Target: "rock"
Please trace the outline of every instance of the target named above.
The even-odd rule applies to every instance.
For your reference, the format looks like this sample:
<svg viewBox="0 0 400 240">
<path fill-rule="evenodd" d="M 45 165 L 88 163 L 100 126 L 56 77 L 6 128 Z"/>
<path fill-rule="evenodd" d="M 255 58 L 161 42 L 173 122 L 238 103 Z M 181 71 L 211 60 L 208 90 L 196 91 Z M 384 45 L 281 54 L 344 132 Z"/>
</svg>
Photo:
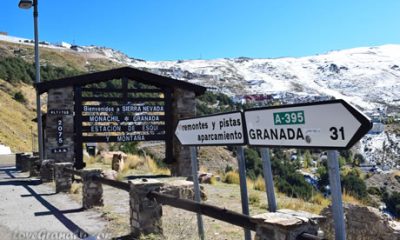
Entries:
<svg viewBox="0 0 400 240">
<path fill-rule="evenodd" d="M 198 176 L 199 183 L 202 183 L 211 184 L 212 179 L 213 175 L 212 173 L 206 173 L 200 172 L 199 171 Z M 185 180 L 189 181 L 193 181 L 193 177 L 191 176 L 190 176 Z"/>
<path fill-rule="evenodd" d="M 112 170 L 114 170 L 118 172 L 122 171 L 124 167 L 124 164 L 125 160 L 123 155 L 121 154 L 114 154 L 112 160 Z"/>
<path fill-rule="evenodd" d="M 344 210 L 346 222 L 346 232 L 348 240 L 389 240 L 400 239 L 400 228 L 398 223 L 390 219 L 376 208 L 348 204 L 344 204 Z M 330 207 L 329 207 L 322 210 L 321 214 L 327 218 L 325 222 L 321 224 L 321 228 L 324 232 L 326 239 L 334 239 L 334 229 L 332 213 Z"/>
<path fill-rule="evenodd" d="M 194 200 L 195 197 L 194 192 L 193 186 L 193 182 L 189 181 L 181 180 L 176 180 L 174 181 L 166 182 L 164 186 L 162 188 L 160 192 L 166 194 L 172 195 L 178 198 Z M 207 200 L 207 196 L 202 186 L 200 186 L 200 191 L 202 201 L 203 200 Z"/>
<path fill-rule="evenodd" d="M 112 180 L 116 180 L 117 176 L 117 171 L 113 170 L 104 170 L 102 173 L 103 176 L 108 179 Z"/>
</svg>

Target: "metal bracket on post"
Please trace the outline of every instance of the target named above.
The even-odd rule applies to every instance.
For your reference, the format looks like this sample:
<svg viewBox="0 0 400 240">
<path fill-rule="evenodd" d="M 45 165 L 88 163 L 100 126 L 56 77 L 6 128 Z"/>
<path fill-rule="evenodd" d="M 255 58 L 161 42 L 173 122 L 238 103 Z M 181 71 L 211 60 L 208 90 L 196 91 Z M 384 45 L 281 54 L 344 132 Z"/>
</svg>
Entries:
<svg viewBox="0 0 400 240">
<path fill-rule="evenodd" d="M 192 171 L 195 197 L 196 202 L 200 203 L 201 202 L 200 193 L 200 188 L 198 179 L 197 168 L 198 164 L 197 162 L 197 158 L 196 147 L 191 146 L 190 148 L 191 158 Z M 200 240 L 204 240 L 205 237 L 204 232 L 203 222 L 202 217 L 200 213 L 197 213 L 198 232 Z"/>
<path fill-rule="evenodd" d="M 264 178 L 266 189 L 268 204 L 268 208 L 270 212 L 276 212 L 277 208 L 277 207 L 274 190 L 273 176 L 272 173 L 271 163 L 269 151 L 269 148 L 260 148 L 261 156 L 262 156 L 263 170 Z"/>
<path fill-rule="evenodd" d="M 243 146 L 238 146 L 237 149 L 237 156 L 239 169 L 240 185 L 241 194 L 242 208 L 242 213 L 246 215 L 249 215 L 249 208 L 247 190 L 246 172 L 245 165 L 244 149 Z M 245 240 L 251 240 L 251 233 L 249 229 L 244 229 L 245 236 Z"/>
<path fill-rule="evenodd" d="M 328 169 L 330 186 L 332 199 L 332 212 L 334 220 L 335 236 L 335 240 L 345 240 L 346 238 L 345 223 L 343 210 L 341 185 L 339 168 L 338 153 L 336 150 L 329 150 L 328 153 Z"/>
</svg>

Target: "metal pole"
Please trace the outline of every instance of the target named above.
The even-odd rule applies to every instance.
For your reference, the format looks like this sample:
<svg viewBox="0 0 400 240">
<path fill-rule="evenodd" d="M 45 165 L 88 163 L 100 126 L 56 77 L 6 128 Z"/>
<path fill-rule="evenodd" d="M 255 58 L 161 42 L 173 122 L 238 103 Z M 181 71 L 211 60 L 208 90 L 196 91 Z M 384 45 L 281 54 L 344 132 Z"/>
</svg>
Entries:
<svg viewBox="0 0 400 240">
<path fill-rule="evenodd" d="M 33 2 L 34 12 L 33 14 L 34 18 L 34 33 L 35 55 L 35 71 L 36 69 L 35 80 L 36 84 L 40 83 L 40 72 L 39 51 L 39 47 L 38 26 L 38 0 L 34 0 Z M 38 148 L 40 160 L 44 159 L 43 145 L 42 126 L 42 121 L 41 108 L 40 95 L 37 89 L 36 90 L 36 104 L 37 112 L 38 144 L 39 144 Z"/>
<path fill-rule="evenodd" d="M 267 196 L 268 202 L 268 207 L 270 212 L 276 212 L 277 208 L 277 207 L 274 190 L 273 176 L 272 173 L 270 156 L 269 152 L 269 148 L 260 148 L 261 156 L 262 156 L 263 170 Z"/>
<path fill-rule="evenodd" d="M 200 188 L 198 179 L 197 168 L 198 164 L 197 163 L 197 158 L 196 147 L 192 147 L 194 146 L 190 147 L 191 158 L 192 172 L 193 180 L 195 195 L 195 201 L 199 203 L 201 202 L 200 197 Z M 204 230 L 202 217 L 200 213 L 197 213 L 198 232 L 200 240 L 204 240 Z"/>
<path fill-rule="evenodd" d="M 240 183 L 241 196 L 242 208 L 242 213 L 249 216 L 249 208 L 247 190 L 246 172 L 245 165 L 244 149 L 243 146 L 239 146 L 238 148 L 237 146 L 237 155 L 239 171 Z M 251 240 L 251 233 L 249 229 L 244 229 L 245 239 L 246 240 Z"/>
<path fill-rule="evenodd" d="M 337 150 L 329 150 L 328 153 L 328 169 L 330 186 L 332 199 L 332 212 L 334 221 L 335 235 L 335 240 L 345 240 L 346 238 L 345 224 L 342 201 L 342 197 L 340 177 L 339 167 L 338 154 Z"/>
</svg>

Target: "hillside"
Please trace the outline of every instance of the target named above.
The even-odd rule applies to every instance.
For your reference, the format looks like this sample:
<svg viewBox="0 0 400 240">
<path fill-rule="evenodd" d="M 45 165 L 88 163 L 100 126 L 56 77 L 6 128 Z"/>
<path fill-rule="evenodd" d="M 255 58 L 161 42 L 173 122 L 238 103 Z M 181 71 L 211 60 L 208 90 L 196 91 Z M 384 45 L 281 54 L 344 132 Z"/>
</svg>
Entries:
<svg viewBox="0 0 400 240">
<path fill-rule="evenodd" d="M 32 45 L 22 44 L 10 42 L 0 41 L 0 73 L 4 68 L 4 64 L 9 64 L 8 69 L 5 76 L 14 76 L 13 78 L 5 79 L 0 78 L 0 106 L 0 143 L 9 146 L 13 152 L 32 151 L 32 145 L 36 148 L 37 128 L 36 122 L 31 121 L 36 117 L 35 92 L 32 86 L 34 79 L 34 68 L 33 63 L 34 53 Z M 47 80 L 87 72 L 104 70 L 118 67 L 122 65 L 99 55 L 82 54 L 71 50 L 42 47 L 40 54 L 42 80 Z M 26 103 L 17 102 L 14 98 L 14 94 L 20 91 L 26 100 Z M 43 96 L 42 106 L 42 110 L 45 111 L 46 105 L 45 96 Z M 25 75 L 14 74 L 14 72 L 7 72 L 11 70 L 16 72 L 21 70 Z M 32 144 L 32 134 L 33 138 L 35 142 Z M 20 78 L 14 79 L 15 76 Z"/>
<path fill-rule="evenodd" d="M 125 54 L 109 48 L 93 46 L 82 47 L 77 45 L 71 48 L 52 45 L 41 45 L 42 81 L 83 73 L 109 69 L 124 66 L 132 66 L 209 87 L 215 91 L 223 92 L 229 96 L 260 93 L 283 93 L 290 92 L 300 96 L 308 96 L 312 95 L 341 98 L 349 101 L 365 110 L 377 107 L 388 107 L 388 111 L 399 113 L 400 103 L 399 99 L 400 91 L 400 45 L 387 45 L 375 47 L 368 47 L 329 52 L 321 55 L 297 58 L 259 59 L 243 58 L 227 59 L 162 61 L 158 62 L 141 60 L 129 57 Z M 25 82 L 30 83 L 34 80 L 33 67 L 33 45 L 16 38 L 4 37 L 0 41 L 0 77 L 2 60 L 9 58 L 17 59 L 17 64 L 25 64 L 26 71 Z M 12 79 L 6 79 L 9 83 Z"/>
<path fill-rule="evenodd" d="M 13 86 L 5 81 L 0 79 L 0 143 L 9 146 L 13 152 L 32 151 L 32 138 L 36 142 L 37 135 L 36 134 L 36 123 L 31 121 L 36 117 L 36 112 L 33 107 L 34 103 L 34 89 L 26 84 L 21 84 L 17 86 Z M 13 99 L 13 94 L 18 91 L 22 91 L 28 102 L 24 104 Z M 33 132 L 35 135 L 31 136 Z"/>
</svg>

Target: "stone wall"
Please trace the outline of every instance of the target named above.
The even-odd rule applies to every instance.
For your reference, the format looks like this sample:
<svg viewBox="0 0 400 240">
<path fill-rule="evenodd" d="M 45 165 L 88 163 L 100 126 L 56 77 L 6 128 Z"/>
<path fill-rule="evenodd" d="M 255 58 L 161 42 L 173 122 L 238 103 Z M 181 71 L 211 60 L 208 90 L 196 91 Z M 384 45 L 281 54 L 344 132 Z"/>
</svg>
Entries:
<svg viewBox="0 0 400 240">
<path fill-rule="evenodd" d="M 64 170 L 67 168 L 72 169 L 73 165 L 73 164 L 69 162 L 65 162 L 63 163 L 56 163 L 52 166 L 54 166 L 54 174 L 55 182 L 56 192 L 69 192 L 70 189 L 72 184 L 72 174 Z"/>
<path fill-rule="evenodd" d="M 74 111 L 74 92 L 72 87 L 65 87 L 67 88 L 50 89 L 48 92 L 48 105 L 47 107 L 48 111 L 46 119 L 45 136 L 44 135 L 45 143 L 45 159 L 53 159 L 57 162 L 74 162 L 74 121 L 73 113 Z M 63 142 L 61 143 L 57 142 L 58 136 L 57 123 L 60 118 L 62 120 L 63 128 Z M 66 149 L 66 152 L 60 151 Z M 65 113 L 69 112 L 69 114 Z"/>
<path fill-rule="evenodd" d="M 100 169 L 83 169 L 82 172 L 83 185 L 82 190 L 83 188 L 82 199 L 82 204 L 84 209 L 89 209 L 95 206 L 103 206 L 103 188 L 101 183 L 92 179 L 95 176 L 100 177 L 101 175 L 102 170 Z"/>
<path fill-rule="evenodd" d="M 389 240 L 400 239 L 400 225 L 398 222 L 392 221 L 377 209 L 370 207 L 347 204 L 348 205 L 344 205 L 344 211 L 346 222 L 346 234 L 347 240 Z M 321 227 L 324 232 L 324 236 L 328 239 L 334 239 L 334 229 L 332 213 L 330 208 L 325 208 L 321 213 L 321 215 L 326 216 L 327 220 Z"/>
<path fill-rule="evenodd" d="M 195 93 L 181 89 L 175 88 L 173 94 L 174 101 L 172 106 L 173 114 L 173 123 L 175 127 L 179 119 L 186 118 L 195 117 L 196 113 L 196 106 Z M 189 147 L 183 146 L 178 141 L 174 136 L 173 149 L 173 154 L 176 161 L 171 167 L 172 174 L 176 176 L 191 176 L 191 166 L 190 151 Z"/>
<path fill-rule="evenodd" d="M 255 240 L 297 240 L 301 234 L 306 233 L 316 236 L 318 232 L 319 224 L 325 220 L 324 217 L 306 212 L 300 211 L 296 211 L 288 209 L 281 209 L 276 212 L 269 212 L 262 214 L 257 215 L 252 217 L 252 221 L 257 224 Z"/>
<path fill-rule="evenodd" d="M 163 233 L 161 216 L 162 218 L 162 206 L 155 200 L 148 199 L 146 196 L 150 191 L 159 191 L 163 184 L 157 180 L 151 179 L 138 179 L 130 181 L 130 213 L 131 233 L 133 237 L 138 237 L 143 234 L 162 234 Z"/>
</svg>

